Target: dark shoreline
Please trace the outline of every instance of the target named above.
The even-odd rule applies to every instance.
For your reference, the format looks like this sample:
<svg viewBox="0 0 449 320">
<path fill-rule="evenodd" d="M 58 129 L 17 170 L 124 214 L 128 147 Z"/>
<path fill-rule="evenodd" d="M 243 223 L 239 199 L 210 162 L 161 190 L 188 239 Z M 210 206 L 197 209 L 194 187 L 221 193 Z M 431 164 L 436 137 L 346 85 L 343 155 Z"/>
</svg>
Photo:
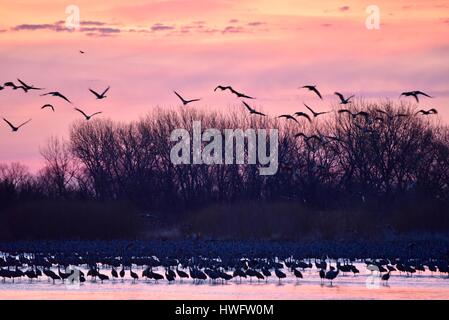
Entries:
<svg viewBox="0 0 449 320">
<path fill-rule="evenodd" d="M 240 240 L 236 241 L 228 240 L 149 240 L 85 241 L 28 241 L 6 242 L 0 243 L 0 252 L 15 253 L 36 253 L 55 254 L 90 253 L 101 255 L 151 256 L 151 255 L 173 257 L 200 256 L 230 258 L 238 256 L 245 257 L 273 257 L 286 258 L 292 256 L 299 258 L 320 258 L 324 257 L 356 259 L 375 258 L 434 259 L 449 259 L 449 239 L 443 239 L 439 240 L 433 239 L 431 240 L 415 240 L 357 241 L 296 241 Z"/>
</svg>

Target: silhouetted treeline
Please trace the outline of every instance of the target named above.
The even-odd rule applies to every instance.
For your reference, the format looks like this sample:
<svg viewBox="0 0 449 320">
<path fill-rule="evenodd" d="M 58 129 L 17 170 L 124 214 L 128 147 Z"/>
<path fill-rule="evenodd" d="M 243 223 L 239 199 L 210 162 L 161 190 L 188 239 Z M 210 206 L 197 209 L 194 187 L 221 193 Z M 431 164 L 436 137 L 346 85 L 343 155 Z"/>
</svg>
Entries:
<svg viewBox="0 0 449 320">
<path fill-rule="evenodd" d="M 280 213 L 273 204 L 279 203 L 291 221 L 288 234 L 295 234 L 295 224 L 301 227 L 299 232 L 311 234 L 321 228 L 320 234 L 326 233 L 331 221 L 339 231 L 362 232 L 368 226 L 386 226 L 397 231 L 436 231 L 449 230 L 447 208 L 449 204 L 449 132 L 446 126 L 440 125 L 435 117 L 417 116 L 412 105 L 394 105 L 388 101 L 373 103 L 358 101 L 351 107 L 352 111 L 365 110 L 369 116 L 357 116 L 335 113 L 317 118 L 310 124 L 301 118 L 301 125 L 282 119 L 246 115 L 239 109 L 223 112 L 198 112 L 192 109 L 177 111 L 159 110 L 138 121 L 127 124 L 104 120 L 77 122 L 71 127 L 69 141 L 53 139 L 41 150 L 47 165 L 38 174 L 32 175 L 21 164 L 0 165 L 0 215 L 10 215 L 19 204 L 43 202 L 72 203 L 79 202 L 107 204 L 114 203 L 127 204 L 132 212 L 154 213 L 161 219 L 190 231 L 214 232 L 208 227 L 214 224 L 208 218 L 198 219 L 210 208 L 215 208 L 216 224 L 239 231 L 245 222 L 248 228 L 258 229 L 258 225 L 272 225 L 270 215 L 275 222 Z M 272 176 L 261 176 L 256 165 L 173 165 L 170 160 L 170 151 L 175 142 L 170 142 L 170 132 L 176 128 L 191 129 L 193 120 L 200 120 L 203 128 L 231 129 L 236 128 L 279 128 L 279 172 Z M 249 204 L 248 217 L 234 208 L 244 203 L 256 203 L 262 214 L 258 217 L 255 207 Z M 109 236 L 123 236 L 136 234 L 138 227 L 132 226 L 130 231 Z M 308 136 L 316 134 L 319 139 L 306 139 L 293 136 L 301 132 Z M 37 213 L 27 215 L 28 222 L 39 218 Z M 254 237 L 267 236 L 271 231 L 265 233 L 255 232 Z M 309 214 L 317 217 L 307 217 L 307 222 L 298 216 Z M 282 233 L 285 226 L 280 226 L 276 232 Z M 123 218 L 128 214 L 128 210 L 122 210 Z M 227 208 L 223 214 L 217 215 L 223 208 Z M 293 205 L 285 209 L 286 202 Z"/>
</svg>

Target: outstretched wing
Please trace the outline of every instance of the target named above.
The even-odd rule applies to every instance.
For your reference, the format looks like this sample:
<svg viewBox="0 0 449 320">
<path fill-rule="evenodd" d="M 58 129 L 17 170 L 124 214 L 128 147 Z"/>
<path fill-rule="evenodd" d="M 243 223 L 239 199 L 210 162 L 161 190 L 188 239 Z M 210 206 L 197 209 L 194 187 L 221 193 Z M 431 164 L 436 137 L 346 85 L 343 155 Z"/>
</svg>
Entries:
<svg viewBox="0 0 449 320">
<path fill-rule="evenodd" d="M 79 112 L 83 115 L 84 115 L 85 118 L 89 118 L 88 117 L 85 112 L 80 109 L 76 108 L 74 109 Z"/>
<path fill-rule="evenodd" d="M 25 125 L 29 123 L 29 121 L 30 123 L 32 119 L 29 119 L 29 120 L 25 122 L 18 126 L 18 128 L 20 128 Z"/>
<path fill-rule="evenodd" d="M 71 103 L 71 101 L 63 95 L 61 93 L 57 92 L 53 95 L 58 96 L 68 102 Z"/>
<path fill-rule="evenodd" d="M 337 92 L 333 93 L 339 97 L 341 101 L 344 101 L 345 100 L 343 95 L 341 93 Z"/>
<path fill-rule="evenodd" d="M 245 101 L 242 101 L 242 102 L 245 106 L 250 112 L 255 112 L 255 110 L 250 107 Z"/>
<path fill-rule="evenodd" d="M 8 119 L 3 118 L 3 119 L 11 128 L 12 129 L 16 129 L 16 128 L 12 123 L 7 120 Z"/>
<path fill-rule="evenodd" d="M 304 117 L 310 122 L 312 121 L 310 117 L 306 113 L 302 112 L 298 112 L 294 114 L 297 115 L 299 118 L 300 116 Z"/>
<path fill-rule="evenodd" d="M 421 91 L 417 91 L 415 92 L 417 95 L 420 94 L 430 98 L 434 98 L 433 97 Z"/>
<path fill-rule="evenodd" d="M 111 86 L 108 86 L 101 95 L 102 96 L 103 96 L 109 91 L 110 87 Z"/>
<path fill-rule="evenodd" d="M 92 117 L 96 115 L 103 113 L 101 112 L 97 112 L 93 114 L 89 117 Z"/>
<path fill-rule="evenodd" d="M 184 103 L 187 101 L 182 98 L 184 97 L 182 97 L 175 91 L 174 90 L 175 95 Z"/>
<path fill-rule="evenodd" d="M 99 97 L 100 99 L 101 95 L 97 93 L 97 92 L 89 88 L 89 91 L 94 94 L 98 99 Z"/>
<path fill-rule="evenodd" d="M 320 93 L 316 88 L 317 87 L 312 87 L 310 90 L 316 93 L 320 99 L 323 99 Z"/>
</svg>

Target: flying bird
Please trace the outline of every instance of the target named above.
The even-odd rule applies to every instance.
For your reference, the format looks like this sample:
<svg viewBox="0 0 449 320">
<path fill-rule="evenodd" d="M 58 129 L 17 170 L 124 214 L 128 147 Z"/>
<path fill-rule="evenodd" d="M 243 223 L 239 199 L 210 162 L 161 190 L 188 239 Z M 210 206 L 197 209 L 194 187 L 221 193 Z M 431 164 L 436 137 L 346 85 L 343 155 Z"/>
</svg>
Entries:
<svg viewBox="0 0 449 320">
<path fill-rule="evenodd" d="M 0 91 L 4 89 L 4 87 L 0 85 Z"/>
<path fill-rule="evenodd" d="M 31 86 L 27 84 L 19 79 L 17 79 L 27 91 L 30 90 L 43 90 L 43 88 L 38 88 L 31 85 Z"/>
<path fill-rule="evenodd" d="M 312 135 L 308 136 L 303 133 L 299 133 L 294 135 L 295 138 L 302 137 L 303 137 L 303 139 L 307 142 L 312 139 L 315 139 L 321 142 L 322 140 L 322 138 L 317 135 Z"/>
<path fill-rule="evenodd" d="M 323 99 L 321 94 L 316 87 L 316 85 L 306 85 L 300 88 L 305 88 L 313 92 L 321 99 Z"/>
<path fill-rule="evenodd" d="M 287 120 L 295 121 L 295 122 L 299 124 L 299 123 L 296 118 L 295 118 L 291 115 L 287 115 L 283 114 L 285 115 L 281 115 L 276 118 L 285 118 Z"/>
<path fill-rule="evenodd" d="M 413 96 L 419 104 L 419 100 L 418 96 L 421 95 L 431 98 L 434 98 L 429 95 L 421 91 L 407 91 L 409 92 L 404 92 L 399 96 L 404 96 L 408 97 L 409 96 Z"/>
<path fill-rule="evenodd" d="M 78 51 L 82 54 L 86 53 L 84 51 L 80 50 Z"/>
<path fill-rule="evenodd" d="M 301 116 L 305 118 L 310 122 L 312 121 L 309 115 L 303 112 L 297 112 L 293 114 L 298 117 L 302 117 Z"/>
<path fill-rule="evenodd" d="M 50 104 L 45 104 L 45 105 L 41 107 L 41 109 L 50 108 L 54 111 L 53 112 L 55 111 L 54 106 Z"/>
<path fill-rule="evenodd" d="M 33 119 L 30 119 L 27 121 L 18 126 L 17 127 L 12 124 L 12 123 L 7 120 L 8 119 L 3 118 L 4 121 L 9 125 L 13 132 L 16 132 L 22 127 L 31 121 Z"/>
<path fill-rule="evenodd" d="M 72 103 L 71 101 L 62 94 L 59 92 L 50 92 L 48 93 L 40 95 L 43 96 L 50 95 L 52 96 L 61 98 L 66 101 L 70 103 Z"/>
<path fill-rule="evenodd" d="M 4 87 L 10 87 L 14 90 L 21 89 L 26 93 L 28 92 L 28 88 L 27 90 L 24 86 L 18 86 L 16 85 L 12 82 L 6 82 L 5 84 L 4 82 Z"/>
<path fill-rule="evenodd" d="M 104 91 L 100 94 L 93 90 L 89 88 L 89 91 L 95 95 L 98 100 L 99 100 L 103 99 L 107 97 L 105 94 L 109 91 L 110 87 L 109 85 Z"/>
<path fill-rule="evenodd" d="M 244 101 L 242 101 L 242 102 L 248 110 L 249 110 L 250 114 L 260 115 L 262 116 L 266 116 L 266 114 L 260 112 L 252 108 Z"/>
<path fill-rule="evenodd" d="M 352 116 L 353 120 L 354 119 L 358 116 L 362 116 L 366 119 L 368 119 L 369 115 L 367 112 L 363 111 L 358 112 L 356 113 L 352 113 L 350 110 L 346 109 L 342 109 L 338 110 L 339 115 L 340 114 L 347 113 Z"/>
<path fill-rule="evenodd" d="M 317 116 L 323 115 L 331 112 L 327 111 L 329 112 L 316 112 L 309 107 L 309 106 L 304 103 L 304 106 L 313 114 L 314 118 L 319 117 Z"/>
<path fill-rule="evenodd" d="M 333 93 L 338 96 L 340 99 L 340 104 L 346 104 L 350 103 L 350 99 L 354 97 L 354 95 L 350 96 L 347 98 L 344 97 L 341 93 L 337 92 Z"/>
<path fill-rule="evenodd" d="M 256 99 L 255 98 L 244 94 L 239 92 L 235 90 L 230 86 L 224 86 L 218 85 L 214 90 L 214 92 L 218 90 L 216 89 L 219 89 L 223 91 L 225 90 L 229 90 L 239 98 L 254 99 Z"/>
<path fill-rule="evenodd" d="M 185 106 L 190 103 L 202 100 L 200 99 L 185 100 L 180 94 L 179 94 L 175 91 L 174 90 L 175 95 L 181 100 L 184 106 Z"/>
<path fill-rule="evenodd" d="M 84 116 L 87 121 L 91 119 L 93 116 L 103 113 L 101 112 L 97 112 L 91 115 L 88 115 L 80 109 L 76 108 L 74 109 L 79 112 Z"/>
<path fill-rule="evenodd" d="M 425 110 L 420 110 L 417 112 L 416 113 L 416 114 L 429 115 L 436 114 L 439 112 L 436 109 L 432 108 L 433 109 Z"/>
</svg>

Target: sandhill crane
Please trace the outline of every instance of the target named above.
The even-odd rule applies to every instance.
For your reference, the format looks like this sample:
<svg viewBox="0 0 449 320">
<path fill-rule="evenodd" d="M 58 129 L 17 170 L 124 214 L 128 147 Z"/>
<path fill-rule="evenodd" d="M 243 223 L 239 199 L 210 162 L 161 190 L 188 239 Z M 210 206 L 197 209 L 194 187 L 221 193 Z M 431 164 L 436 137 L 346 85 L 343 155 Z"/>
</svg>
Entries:
<svg viewBox="0 0 449 320">
<path fill-rule="evenodd" d="M 277 117 L 278 118 L 285 118 L 286 120 L 290 120 L 296 122 L 298 124 L 299 124 L 298 120 L 291 115 L 288 115 L 284 114 Z"/>
<path fill-rule="evenodd" d="M 182 279 L 184 278 L 188 279 L 186 278 L 189 278 L 189 275 L 185 272 L 181 270 L 180 271 L 178 267 L 176 270 L 176 272 L 180 278 L 180 279 L 182 283 Z"/>
<path fill-rule="evenodd" d="M 29 85 L 19 79 L 17 79 L 26 90 L 26 91 L 31 90 L 43 90 L 43 88 L 39 88 L 32 86 Z"/>
<path fill-rule="evenodd" d="M 266 116 L 266 114 L 260 112 L 252 108 L 244 101 L 242 101 L 242 102 L 248 110 L 249 110 L 250 114 L 260 115 L 262 116 Z"/>
<path fill-rule="evenodd" d="M 423 109 L 418 111 L 417 113 L 416 111 L 416 116 L 417 114 L 428 115 L 438 114 L 438 111 L 435 109 L 434 108 L 427 110 L 423 110 Z"/>
<path fill-rule="evenodd" d="M 45 96 L 50 95 L 56 97 L 58 97 L 70 103 L 72 103 L 69 99 L 59 92 L 55 91 L 53 92 L 49 92 L 41 95 L 41 96 Z"/>
<path fill-rule="evenodd" d="M 293 114 L 297 117 L 302 117 L 306 118 L 310 123 L 312 121 L 308 114 L 307 114 L 303 112 L 297 112 Z"/>
<path fill-rule="evenodd" d="M 344 97 L 341 93 L 337 92 L 333 93 L 338 96 L 340 100 L 340 104 L 347 104 L 351 102 L 350 99 L 354 97 L 354 95 L 352 95 L 347 98 Z"/>
<path fill-rule="evenodd" d="M 87 115 L 85 112 L 78 108 L 75 108 L 75 110 L 79 112 L 85 117 L 86 121 L 89 121 L 93 116 L 103 113 L 101 112 L 97 112 L 90 115 Z"/>
<path fill-rule="evenodd" d="M 293 267 L 293 272 L 295 276 L 297 279 L 298 281 L 298 279 L 302 279 L 303 277 L 302 273 L 298 270 L 294 268 Z"/>
<path fill-rule="evenodd" d="M 422 95 L 430 98 L 434 98 L 429 95 L 421 91 L 417 90 L 415 91 L 410 91 L 402 92 L 400 96 L 407 96 L 405 97 L 413 96 L 418 103 L 419 103 L 419 97 L 417 96 Z"/>
<path fill-rule="evenodd" d="M 302 87 L 299 88 L 304 88 L 309 90 L 313 92 L 321 99 L 323 99 L 321 94 L 316 87 L 316 85 L 306 85 Z"/>
<path fill-rule="evenodd" d="M 96 99 L 99 100 L 105 99 L 107 97 L 106 94 L 109 91 L 110 87 L 109 85 L 101 94 L 98 93 L 92 89 L 89 88 L 89 91 L 96 96 Z"/>
<path fill-rule="evenodd" d="M 279 282 L 280 284 L 281 280 L 281 279 L 286 278 L 286 274 L 277 268 L 275 270 L 275 274 L 277 278 L 278 276 Z"/>
<path fill-rule="evenodd" d="M 111 274 L 111 275 L 113 278 L 117 278 L 119 277 L 118 273 L 114 267 L 112 267 Z"/>
<path fill-rule="evenodd" d="M 13 132 L 17 132 L 20 128 L 29 123 L 32 119 L 30 119 L 27 121 L 18 126 L 14 126 L 11 122 L 4 118 L 3 119 L 10 127 L 12 131 Z"/>
<path fill-rule="evenodd" d="M 255 99 L 255 98 L 239 92 L 235 90 L 230 86 L 226 86 L 218 85 L 214 90 L 214 92 L 220 89 L 221 91 L 228 90 L 232 93 L 236 95 L 238 98 Z"/>
<path fill-rule="evenodd" d="M 44 269 L 43 272 L 49 279 L 52 279 L 54 285 L 55 281 L 56 280 L 61 280 L 61 277 L 59 276 L 55 273 L 49 269 Z"/>
<path fill-rule="evenodd" d="M 385 282 L 385 284 L 388 284 L 389 278 L 390 280 L 390 271 L 387 273 L 382 275 L 381 280 Z"/>
<path fill-rule="evenodd" d="M 361 116 L 365 118 L 367 120 L 369 118 L 369 114 L 368 113 L 364 111 L 356 112 L 354 113 L 347 109 L 341 109 L 337 111 L 339 112 L 337 113 L 341 114 L 346 113 L 348 114 L 354 119 L 359 116 Z"/>
<path fill-rule="evenodd" d="M 41 110 L 47 108 L 53 109 L 52 110 L 54 113 L 55 109 L 53 105 L 50 104 L 46 104 L 42 106 L 41 109 Z"/>
<path fill-rule="evenodd" d="M 18 86 L 12 82 L 6 82 L 5 84 L 4 82 L 4 87 L 10 87 L 14 90 L 21 89 L 26 93 L 28 92 L 28 88 L 27 90 L 23 85 L 19 86 Z"/>
<path fill-rule="evenodd" d="M 109 276 L 108 276 L 104 274 L 102 274 L 98 272 L 97 275 L 101 282 L 102 284 L 103 282 L 104 281 L 109 280 Z"/>
<path fill-rule="evenodd" d="M 188 105 L 190 103 L 199 101 L 202 99 L 195 99 L 187 100 L 183 98 L 180 94 L 175 91 L 174 90 L 175 95 L 180 99 L 184 106 Z"/>
<path fill-rule="evenodd" d="M 332 269 L 327 272 L 326 271 L 325 278 L 330 281 L 331 286 L 333 286 L 333 280 L 335 280 L 335 279 L 338 275 L 339 274 L 339 270 L 337 268 L 336 272 L 331 266 Z"/>
<path fill-rule="evenodd" d="M 133 280 L 133 282 L 137 281 L 139 278 L 139 276 L 133 271 L 132 270 L 131 266 L 130 268 L 130 275 Z"/>
<path fill-rule="evenodd" d="M 304 102 L 304 106 L 311 112 L 314 117 L 315 118 L 321 115 L 327 114 L 331 112 L 330 111 L 322 112 L 316 112 L 306 104 Z"/>
</svg>

